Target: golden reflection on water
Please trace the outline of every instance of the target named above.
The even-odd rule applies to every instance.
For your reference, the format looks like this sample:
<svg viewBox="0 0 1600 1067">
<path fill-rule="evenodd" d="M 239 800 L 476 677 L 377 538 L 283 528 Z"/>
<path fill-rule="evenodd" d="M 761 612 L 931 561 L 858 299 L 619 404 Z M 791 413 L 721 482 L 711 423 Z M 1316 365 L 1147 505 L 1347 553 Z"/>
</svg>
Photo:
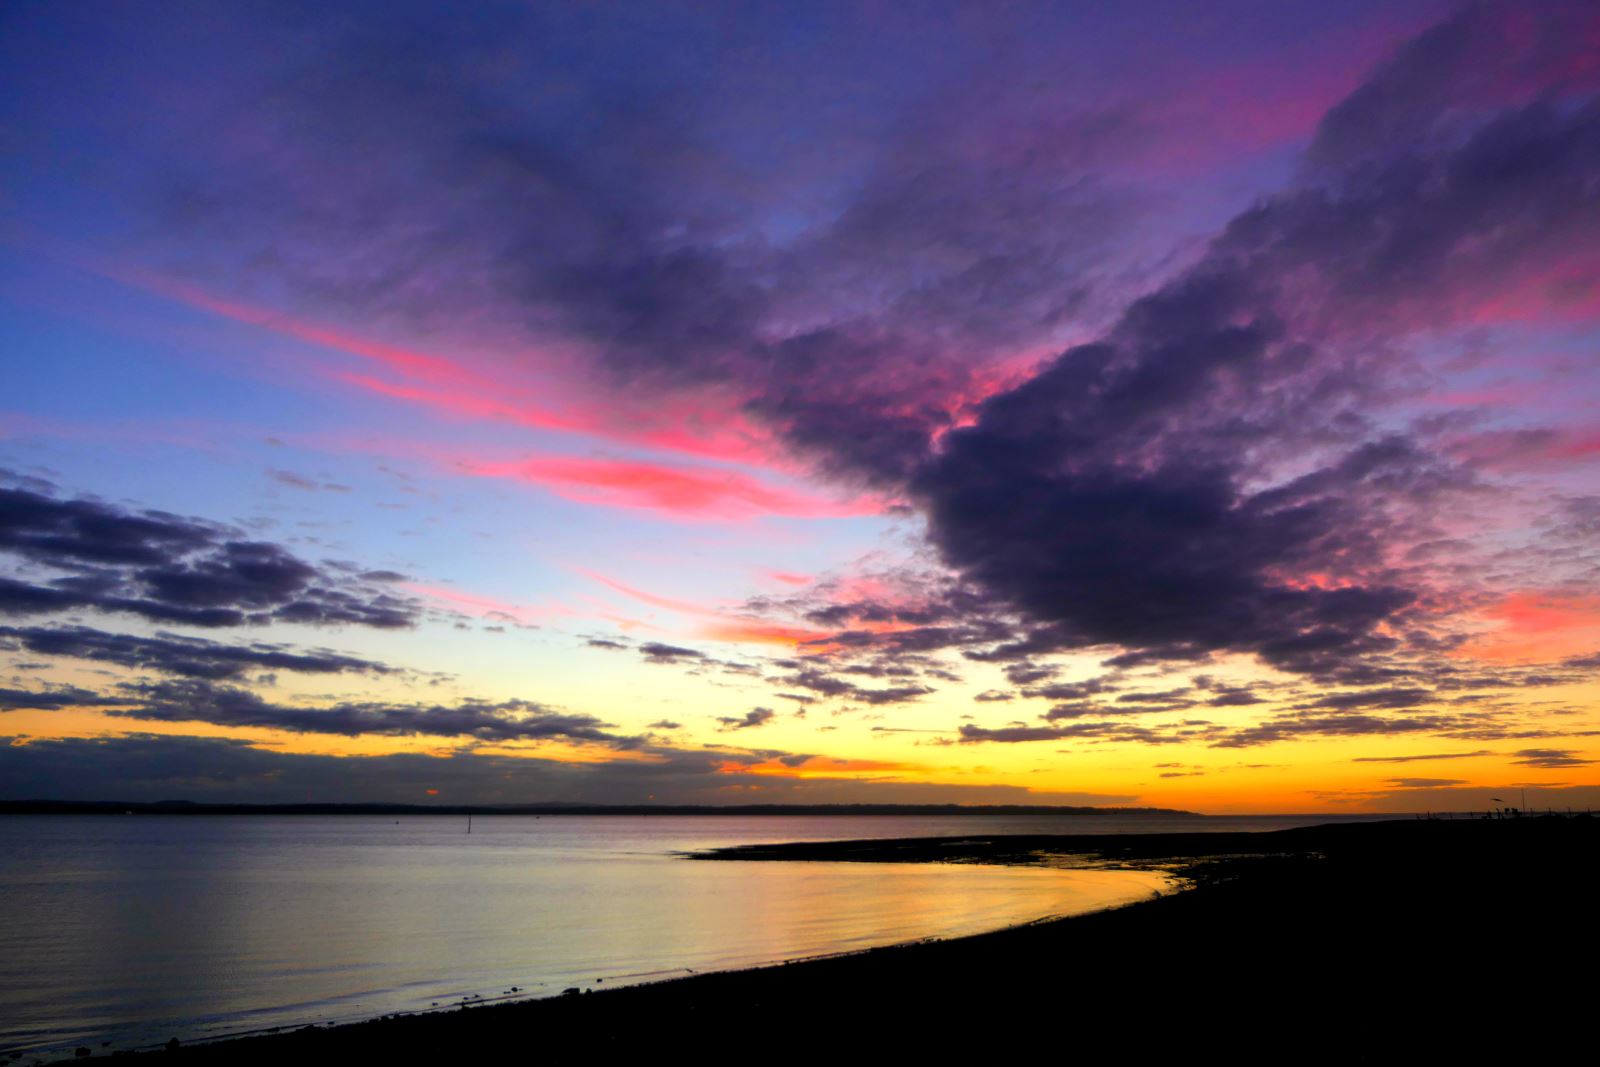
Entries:
<svg viewBox="0 0 1600 1067">
<path fill-rule="evenodd" d="M 557 994 L 561 989 L 799 958 L 933 936 L 954 936 L 1144 898 L 1165 885 L 1163 876 L 1147 872 L 1053 870 L 964 865 L 689 861 L 676 852 L 736 843 L 941 832 L 900 823 L 827 825 L 831 820 L 499 817 L 477 820 L 469 838 L 461 820 L 447 817 L 140 817 L 3 818 L 0 829 L 0 1049 L 61 1046 L 110 1037 L 117 1046 L 447 1006 L 465 997 Z"/>
</svg>

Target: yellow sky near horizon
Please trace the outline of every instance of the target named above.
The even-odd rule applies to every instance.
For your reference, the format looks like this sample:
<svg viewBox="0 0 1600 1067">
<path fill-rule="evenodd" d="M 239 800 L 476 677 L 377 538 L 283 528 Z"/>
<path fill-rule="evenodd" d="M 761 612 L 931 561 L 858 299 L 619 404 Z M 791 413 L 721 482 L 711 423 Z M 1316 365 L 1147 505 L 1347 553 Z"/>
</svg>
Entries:
<svg viewBox="0 0 1600 1067">
<path fill-rule="evenodd" d="M 875 783 L 950 786 L 950 801 L 973 787 L 1020 787 L 1015 803 L 1078 803 L 1160 807 L 1218 813 L 1409 811 L 1482 808 L 1487 794 L 1525 788 L 1549 804 L 1599 799 L 1580 788 L 1600 784 L 1600 712 L 1560 715 L 1561 738 L 1445 739 L 1425 732 L 1297 737 L 1244 747 L 1218 747 L 1204 737 L 1159 744 L 1071 739 L 1007 743 L 958 741 L 958 729 L 984 679 L 940 691 L 913 703 L 881 709 L 785 706 L 760 729 L 726 729 L 717 723 L 760 697 L 763 687 L 754 683 L 732 691 L 721 678 L 689 675 L 665 666 L 624 662 L 595 675 L 592 692 L 570 680 L 556 687 L 559 711 L 595 716 L 619 735 L 649 739 L 638 750 L 568 738 L 486 741 L 470 737 L 342 735 L 192 721 L 154 721 L 119 717 L 99 708 L 12 711 L 0 718 L 0 732 L 26 742 L 148 734 L 173 737 L 234 738 L 276 753 L 354 758 L 409 754 L 444 758 L 465 753 L 589 766 L 662 763 L 670 752 L 726 759 L 728 773 L 742 780 L 719 795 L 731 802 L 803 802 L 791 790 L 796 783 L 859 783 L 864 802 Z M 310 709 L 343 701 L 450 702 L 457 694 L 402 679 L 303 679 L 260 693 L 267 700 Z M 1600 683 L 1540 688 L 1539 701 L 1581 709 L 1600 707 Z M 1271 720 L 1285 708 L 1254 705 L 1240 708 L 1206 708 L 1203 718 L 1219 726 L 1244 726 Z M 1022 698 L 1006 703 L 1002 716 L 1034 725 L 1050 700 Z M 54 680 L 71 685 L 104 684 L 106 671 L 84 668 L 59 672 Z M 519 691 L 514 678 L 480 678 L 479 696 L 489 699 Z M 1132 716 L 1138 723 L 1199 715 L 1189 711 Z M 1249 664 L 1232 664 L 1262 683 L 1271 674 Z M 663 719 L 679 723 L 677 728 L 651 728 Z M 1420 713 L 1448 710 L 1423 704 Z M 1558 753 L 1541 764 L 1538 753 Z"/>
</svg>

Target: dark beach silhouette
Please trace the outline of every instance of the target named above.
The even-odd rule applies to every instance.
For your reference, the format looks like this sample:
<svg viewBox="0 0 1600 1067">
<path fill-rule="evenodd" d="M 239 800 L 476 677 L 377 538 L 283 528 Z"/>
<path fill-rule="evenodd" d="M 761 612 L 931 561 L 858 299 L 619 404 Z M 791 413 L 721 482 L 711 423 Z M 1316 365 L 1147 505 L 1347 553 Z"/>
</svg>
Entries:
<svg viewBox="0 0 1600 1067">
<path fill-rule="evenodd" d="M 163 1064 L 451 1063 L 766 1058 L 982 1057 L 983 1062 L 1044 1055 L 1069 1061 L 1087 1054 L 1299 1061 L 1339 1056 L 1382 1061 L 1418 1054 L 1434 1060 L 1449 1050 L 1483 1053 L 1511 1042 L 1528 1057 L 1555 1050 L 1563 1033 L 1585 1034 L 1596 1000 L 1589 969 L 1597 942 L 1595 881 L 1600 821 L 1580 816 L 1491 820 L 1417 820 L 1321 826 L 1269 833 L 957 838 L 819 843 L 726 850 L 704 857 L 724 861 L 995 862 L 1163 865 L 1187 878 L 1192 889 L 1123 908 L 967 938 L 618 989 L 573 987 L 567 995 L 153 1051 L 135 1060 Z"/>
</svg>

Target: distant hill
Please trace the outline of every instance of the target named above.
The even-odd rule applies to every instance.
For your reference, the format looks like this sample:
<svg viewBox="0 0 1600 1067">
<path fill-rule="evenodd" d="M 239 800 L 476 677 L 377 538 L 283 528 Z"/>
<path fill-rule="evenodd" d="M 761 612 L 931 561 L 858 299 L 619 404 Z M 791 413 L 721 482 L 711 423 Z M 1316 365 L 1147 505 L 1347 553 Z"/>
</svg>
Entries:
<svg viewBox="0 0 1600 1067">
<path fill-rule="evenodd" d="M 1182 810 L 1146 807 L 1109 808 L 1019 805 L 893 804 L 751 805 L 724 806 L 704 805 L 603 805 L 555 802 L 521 805 L 427 805 L 360 803 L 253 804 L 205 803 L 177 800 L 151 802 L 32 800 L 0 801 L 0 814 L 34 814 L 291 815 L 635 815 L 867 816 L 904 815 L 988 816 L 1075 815 L 1128 815 L 1201 816 Z"/>
</svg>

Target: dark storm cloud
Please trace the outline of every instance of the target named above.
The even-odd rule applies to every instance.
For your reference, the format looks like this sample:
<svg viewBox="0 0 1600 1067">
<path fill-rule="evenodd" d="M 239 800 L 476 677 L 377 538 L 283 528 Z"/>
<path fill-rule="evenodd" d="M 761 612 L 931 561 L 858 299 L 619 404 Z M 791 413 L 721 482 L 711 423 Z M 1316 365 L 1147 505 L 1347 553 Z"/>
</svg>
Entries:
<svg viewBox="0 0 1600 1067">
<path fill-rule="evenodd" d="M 730 731 L 760 727 L 771 721 L 777 715 L 772 709 L 758 707 L 753 709 L 742 717 L 718 717 L 717 722 L 723 725 L 719 728 L 725 731 Z"/>
<path fill-rule="evenodd" d="M 856 701 L 876 705 L 908 702 L 933 692 L 933 688 L 919 684 L 878 688 L 862 687 L 815 668 L 807 668 L 772 680 L 774 684 L 807 690 L 825 697 Z"/>
<path fill-rule="evenodd" d="M 1151 706 L 1129 705 L 1108 705 L 1085 701 L 1059 704 L 1053 706 L 1040 717 L 1051 722 L 1067 719 L 1076 719 L 1144 714 L 1154 711 L 1180 710 L 1180 708 L 1159 705 Z"/>
<path fill-rule="evenodd" d="M 1307 179 L 1235 218 L 1195 268 L 1130 306 L 1104 341 L 1071 349 L 1019 387 L 985 401 L 975 425 L 953 431 L 932 460 L 910 459 L 912 496 L 926 512 L 934 545 L 987 600 L 1021 610 L 1023 632 L 985 650 L 957 628 L 942 625 L 943 647 L 962 647 L 971 659 L 1007 660 L 1079 647 L 1121 646 L 1117 668 L 1244 650 L 1281 669 L 1351 686 L 1390 684 L 1374 695 L 1339 693 L 1321 707 L 1402 707 L 1427 698 L 1428 690 L 1395 686 L 1416 667 L 1393 659 L 1408 640 L 1427 648 L 1423 634 L 1394 635 L 1394 624 L 1418 606 L 1413 574 L 1383 568 L 1384 545 L 1427 533 L 1427 508 L 1477 488 L 1474 475 L 1412 433 L 1375 434 L 1367 413 L 1399 383 L 1388 354 L 1362 331 L 1449 322 L 1501 278 L 1580 249 L 1599 217 L 1600 109 L 1587 97 L 1565 102 L 1474 96 L 1484 77 L 1512 85 L 1537 80 L 1547 50 L 1572 55 L 1573 44 L 1551 29 L 1582 9 L 1567 4 L 1531 45 L 1492 46 L 1506 7 L 1473 9 L 1406 50 L 1325 123 Z M 869 613 L 854 603 L 809 612 L 818 625 L 845 625 Z M 1285 453 L 1318 462 L 1303 474 L 1272 481 L 1271 461 Z M 1406 720 L 1324 720 L 1329 729 L 1391 731 Z M 1435 123 L 1465 96 L 1481 107 L 1473 123 Z M 1234 688 L 1211 698 L 1216 706 L 1245 706 L 1260 698 Z M 1034 687 L 1035 694 L 1080 699 L 1072 687 Z M 1297 580 L 1307 570 L 1339 576 L 1332 584 Z M 1395 135 L 1421 123 L 1433 132 L 1426 139 Z M 872 445 L 865 467 L 884 467 Z M 859 644 L 894 640 L 865 632 Z M 1393 89 L 1426 85 L 1415 97 Z M 1416 104 L 1399 118 L 1397 100 Z"/>
<path fill-rule="evenodd" d="M 1205 702 L 1209 705 L 1216 707 L 1248 706 L 1263 703 L 1264 699 L 1247 688 L 1223 687 Z"/>
<path fill-rule="evenodd" d="M 965 724 L 960 727 L 961 741 L 1027 742 L 1031 741 L 1058 740 L 1072 735 L 1070 731 L 1049 727 L 1007 727 L 991 729 L 979 727 L 971 724 Z"/>
<path fill-rule="evenodd" d="M 33 489 L 0 487 L 0 549 L 29 568 L 22 576 L 0 577 L 0 614 L 28 615 L 84 609 L 133 614 L 158 622 L 213 627 L 280 622 L 401 628 L 411 626 L 417 617 L 417 603 L 387 591 L 388 572 L 364 572 L 345 564 L 313 565 L 278 544 L 243 539 L 232 528 L 157 511 L 133 511 L 90 499 L 61 500 Z M 38 568 L 58 573 L 35 577 Z"/>
<path fill-rule="evenodd" d="M 1023 696 L 1053 700 L 1077 700 L 1096 695 L 1115 691 L 1119 687 L 1108 678 L 1097 678 L 1073 683 L 1054 683 L 1047 685 L 1026 687 L 1021 690 Z M 1014 682 L 1041 674 L 1039 670 L 1016 671 L 1007 670 L 1007 677 Z"/>
<path fill-rule="evenodd" d="M 166 633 L 148 637 L 111 633 L 83 626 L 0 628 L 0 649 L 8 639 L 18 647 L 42 655 L 75 657 L 202 679 L 219 680 L 236 678 L 252 670 L 281 670 L 312 673 L 391 673 L 393 669 L 383 664 L 320 649 L 296 650 L 288 646 L 260 643 L 230 644 Z"/>
<path fill-rule="evenodd" d="M 1537 5 L 1468 3 L 1453 15 L 1415 37 L 1321 120 L 1307 158 L 1318 167 L 1343 166 L 1408 151 L 1420 143 L 1451 135 L 1451 123 L 1461 123 L 1495 105 L 1582 86 L 1583 73 L 1591 66 L 1595 18 L 1592 5 L 1578 0 L 1545 0 Z"/>
<path fill-rule="evenodd" d="M 653 641 L 634 644 L 626 641 L 595 637 L 585 638 L 585 644 L 589 647 L 613 651 L 636 650 L 646 663 L 683 667 L 691 674 L 703 674 L 715 671 L 737 676 L 751 676 L 759 674 L 759 668 L 749 663 L 719 659 L 696 649 Z"/>
<path fill-rule="evenodd" d="M 856 688 L 853 683 L 833 677 L 819 670 L 813 669 L 803 669 L 792 675 L 774 680 L 778 684 L 803 689 L 828 697 L 842 697 L 852 694 Z"/>
<path fill-rule="evenodd" d="M 1428 702 L 1435 697 L 1431 690 L 1420 688 L 1388 688 L 1353 692 L 1332 693 L 1311 702 L 1310 707 L 1329 708 L 1344 710 L 1355 708 L 1377 708 L 1402 709 Z"/>
<path fill-rule="evenodd" d="M 837 630 L 847 630 L 867 622 L 901 622 L 908 625 L 928 625 L 960 618 L 960 607 L 945 600 L 954 600 L 956 590 L 938 589 L 939 600 L 924 600 L 917 603 L 891 603 L 875 600 L 834 600 L 830 594 L 835 590 L 826 582 L 820 582 L 815 588 L 794 597 L 764 598 L 750 602 L 754 606 L 788 606 L 808 623 Z"/>
<path fill-rule="evenodd" d="M 1180 743 L 1203 744 L 1216 748 L 1243 748 L 1289 741 L 1329 737 L 1391 736 L 1413 734 L 1479 741 L 1588 736 L 1596 731 L 1567 731 L 1527 726 L 1510 712 L 1492 709 L 1450 714 L 1384 714 L 1287 712 L 1255 724 L 1233 725 L 1202 719 L 1187 719 L 1136 723 L 1114 718 L 1121 708 L 1066 705 L 1055 708 L 1041 717 L 1050 725 L 1034 726 L 1018 723 L 994 729 L 967 723 L 959 728 L 959 740 L 970 743 L 995 742 L 1007 743 L 1079 740 L 1157 745 Z M 1402 762 L 1493 755 L 1484 751 L 1358 760 L 1365 762 Z M 1530 762 L 1546 757 L 1557 761 L 1549 766 L 1572 765 L 1558 762 L 1575 754 L 1564 750 L 1524 750 Z M 1137 708 L 1133 713 L 1155 712 L 1161 708 Z"/>
<path fill-rule="evenodd" d="M 856 688 L 850 695 L 850 699 L 860 701 L 872 705 L 878 705 L 902 703 L 915 700 L 934 691 L 931 687 L 919 685 L 910 685 L 882 688 Z"/>
<path fill-rule="evenodd" d="M 35 562 L 57 567 L 66 566 L 128 565 L 161 566 L 173 559 L 214 546 L 218 532 L 215 527 L 162 512 L 152 511 L 134 514 L 91 500 L 58 501 L 39 488 L 0 488 L 0 548 Z"/>
<path fill-rule="evenodd" d="M 1540 768 L 1555 769 L 1592 765 L 1596 760 L 1581 757 L 1578 753 L 1572 750 L 1554 749 L 1526 749 L 1515 752 L 1516 759 L 1512 762 Z"/>
<path fill-rule="evenodd" d="M 693 649 L 656 642 L 648 642 L 638 646 L 639 653 L 650 662 L 661 663 L 675 663 L 686 661 L 702 660 L 706 658 L 704 653 Z"/>
<path fill-rule="evenodd" d="M 0 712 L 23 710 L 58 710 L 69 707 L 88 707 L 125 704 L 129 701 L 106 696 L 76 687 L 62 687 L 49 690 L 35 691 L 0 687 Z"/>
<path fill-rule="evenodd" d="M 1418 598 L 1404 574 L 1384 570 L 1382 546 L 1426 527 L 1421 507 L 1473 487 L 1473 477 L 1412 435 L 1372 436 L 1362 409 L 1380 398 L 1391 377 L 1355 343 L 1354 332 L 1380 319 L 1403 330 L 1420 308 L 1437 318 L 1451 301 L 1468 301 L 1501 271 L 1561 253 L 1600 213 L 1600 104 L 1570 107 L 1536 104 L 1500 115 L 1453 143 L 1418 150 L 1377 168 L 1320 174 L 1316 184 L 1271 198 L 1234 220 L 1194 269 L 1131 305 L 1105 341 L 1070 349 L 1024 385 L 984 401 L 976 424 L 950 432 L 940 453 L 910 483 L 944 559 L 976 585 L 998 595 L 1038 624 L 1024 644 L 1041 650 L 1110 645 L 1147 659 L 1191 659 L 1214 651 L 1253 652 L 1273 666 L 1330 680 L 1362 681 L 1360 661 L 1400 646 L 1378 626 L 1401 618 Z M 1263 483 L 1273 453 L 1321 459 L 1321 465 L 1287 480 Z M 1308 570 L 1340 575 L 1336 588 L 1292 579 Z"/>
<path fill-rule="evenodd" d="M 1184 743 L 1205 732 L 1204 724 L 1175 727 L 1153 728 L 1122 722 L 1097 721 L 1073 723 L 1067 726 L 1010 726 L 992 729 L 964 723 L 959 729 L 959 740 L 963 743 L 997 742 L 1002 743 L 1017 743 L 1082 740 L 1155 745 Z"/>
<path fill-rule="evenodd" d="M 1231 731 L 1211 743 L 1215 747 L 1240 748 L 1306 737 L 1368 736 L 1425 733 L 1465 740 L 1487 740 L 1523 736 L 1552 736 L 1547 730 L 1523 731 L 1508 725 L 1504 717 L 1492 712 L 1477 714 L 1424 714 L 1412 713 L 1389 715 L 1353 713 L 1327 715 L 1313 714 L 1290 714 Z"/>
<path fill-rule="evenodd" d="M 1022 662 L 1007 665 L 1004 669 L 1005 676 L 1013 685 L 1024 686 L 1031 685 L 1050 678 L 1059 672 L 1059 668 L 1053 665 Z"/>
<path fill-rule="evenodd" d="M 588 715 L 558 712 L 523 699 L 498 702 L 467 701 L 451 705 L 398 704 L 374 702 L 345 702 L 326 707 L 309 707 L 274 704 L 248 690 L 198 681 L 185 681 L 125 686 L 127 708 L 106 714 L 135 720 L 169 722 L 204 722 L 227 727 L 255 727 L 293 732 L 353 736 L 417 736 L 466 737 L 482 741 L 498 741 L 563 739 L 600 743 L 620 748 L 638 748 L 642 739 L 609 732 L 610 724 Z"/>
<path fill-rule="evenodd" d="M 841 673 L 851 674 L 875 678 L 903 678 L 916 676 L 918 670 L 908 662 L 890 661 L 853 662 L 835 665 L 835 670 Z"/>
<path fill-rule="evenodd" d="M 1156 692 L 1134 692 L 1124 693 L 1115 697 L 1115 702 L 1121 704 L 1138 704 L 1148 706 L 1177 706 L 1184 707 L 1192 705 L 1194 701 L 1189 695 L 1193 690 L 1188 686 Z"/>
<path fill-rule="evenodd" d="M 1109 348 L 1074 350 L 1025 387 L 989 401 L 977 426 L 951 434 L 945 453 L 918 480 L 915 491 L 928 510 L 931 535 L 951 564 L 1044 624 L 1033 635 L 1044 650 L 1110 644 L 1177 659 L 1217 650 L 1253 650 L 1282 666 L 1314 668 L 1324 658 L 1389 648 L 1394 642 L 1373 635 L 1374 625 L 1412 602 L 1413 594 L 1387 583 L 1329 591 L 1279 585 L 1270 574 L 1344 538 L 1360 511 L 1345 497 L 1283 490 L 1247 496 L 1234 486 L 1241 473 L 1223 457 L 1181 447 L 1156 467 L 1123 465 L 1161 445 L 1163 408 L 1206 401 L 1206 364 L 1261 360 L 1265 344 L 1248 330 L 1219 326 L 1219 336 L 1151 344 L 1148 366 L 1125 362 Z"/>
<path fill-rule="evenodd" d="M 1430 753 L 1400 756 L 1368 757 L 1355 757 L 1352 762 L 1406 763 L 1412 762 L 1472 758 L 1493 755 L 1488 749 L 1465 752 Z"/>
<path fill-rule="evenodd" d="M 1592 679 L 1599 662 L 1588 662 L 1583 658 L 1569 658 L 1557 664 L 1543 664 L 1533 668 L 1504 667 L 1491 670 L 1465 669 L 1446 663 L 1430 664 L 1428 669 L 1429 681 L 1442 691 L 1525 689 L 1577 684 Z"/>
<path fill-rule="evenodd" d="M 69 610 L 75 607 L 84 606 L 84 598 L 67 590 L 44 587 L 0 577 L 0 613 L 14 615 L 26 615 Z"/>
</svg>

